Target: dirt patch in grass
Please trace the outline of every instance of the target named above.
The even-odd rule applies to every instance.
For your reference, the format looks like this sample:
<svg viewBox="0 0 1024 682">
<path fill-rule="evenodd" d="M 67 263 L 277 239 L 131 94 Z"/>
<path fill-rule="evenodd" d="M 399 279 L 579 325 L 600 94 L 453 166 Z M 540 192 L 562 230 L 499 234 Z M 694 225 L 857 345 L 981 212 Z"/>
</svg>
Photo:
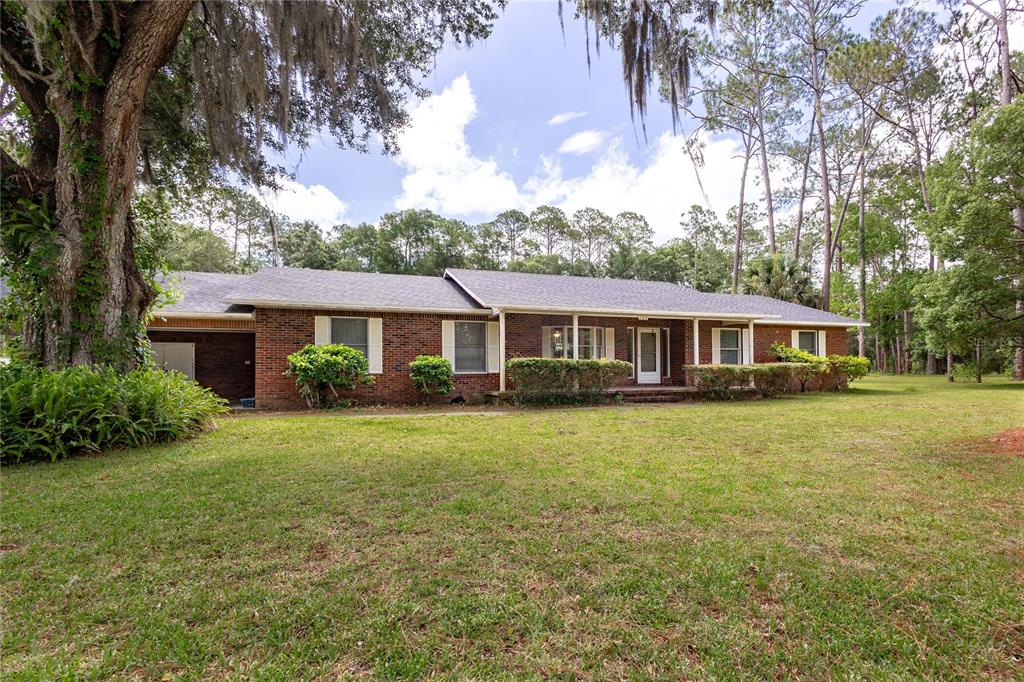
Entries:
<svg viewBox="0 0 1024 682">
<path fill-rule="evenodd" d="M 990 454 L 1006 456 L 1024 457 L 1024 426 L 1004 431 L 986 439 L 969 443 L 970 450 L 978 454 Z"/>
</svg>

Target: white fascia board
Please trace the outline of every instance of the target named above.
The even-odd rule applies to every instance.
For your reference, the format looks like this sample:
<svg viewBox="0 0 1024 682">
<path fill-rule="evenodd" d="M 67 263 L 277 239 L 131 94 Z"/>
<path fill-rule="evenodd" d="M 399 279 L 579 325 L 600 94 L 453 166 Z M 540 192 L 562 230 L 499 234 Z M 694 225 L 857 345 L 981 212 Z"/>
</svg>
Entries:
<svg viewBox="0 0 1024 682">
<path fill-rule="evenodd" d="M 469 296 L 480 305 L 486 307 L 491 307 L 461 282 L 446 268 L 442 278 L 450 279 L 452 281 Z"/>
<path fill-rule="evenodd" d="M 258 308 L 277 308 L 327 310 L 363 311 L 374 312 L 400 312 L 434 314 L 473 315 L 485 315 L 490 316 L 492 312 L 491 308 L 481 309 L 423 308 L 415 308 L 407 306 L 372 306 L 353 304 L 329 303 L 312 303 L 303 301 L 285 300 L 226 299 L 228 303 L 247 305 L 251 305 Z"/>
<path fill-rule="evenodd" d="M 632 310 L 616 309 L 604 309 L 564 307 L 499 306 L 504 312 L 535 314 L 574 314 L 594 316 L 623 317 L 649 317 L 665 319 L 689 319 L 698 318 L 702 320 L 728 320 L 757 321 L 779 316 L 769 316 L 733 313 L 661 311 Z"/>
<path fill-rule="evenodd" d="M 870 323 L 857 321 L 843 322 L 831 322 L 819 321 L 797 320 L 771 319 L 754 319 L 755 324 L 770 325 L 784 325 L 810 327 L 837 327 L 841 328 L 860 327 L 871 327 Z"/>
<path fill-rule="evenodd" d="M 152 314 L 154 318 L 182 318 L 205 319 L 240 320 L 251 320 L 255 318 L 254 312 L 244 313 L 221 313 L 199 312 L 177 311 L 157 311 Z"/>
</svg>

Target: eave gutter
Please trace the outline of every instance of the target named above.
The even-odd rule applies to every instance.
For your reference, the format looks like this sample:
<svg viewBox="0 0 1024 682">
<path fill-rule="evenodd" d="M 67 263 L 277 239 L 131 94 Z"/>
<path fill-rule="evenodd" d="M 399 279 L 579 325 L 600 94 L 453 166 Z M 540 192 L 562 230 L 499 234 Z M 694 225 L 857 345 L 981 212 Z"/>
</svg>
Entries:
<svg viewBox="0 0 1024 682">
<path fill-rule="evenodd" d="M 251 320 L 255 319 L 255 312 L 243 313 L 221 313 L 199 312 L 176 311 L 153 312 L 153 318 L 165 319 L 172 318 L 209 319 L 232 320 Z"/>
<path fill-rule="evenodd" d="M 855 321 L 844 322 L 834 321 L 819 321 L 797 320 L 771 319 L 754 319 L 755 324 L 772 325 L 800 326 L 809 327 L 834 327 L 841 328 L 862 327 L 867 328 L 871 326 L 870 323 Z"/>
<path fill-rule="evenodd" d="M 733 313 L 674 311 L 589 308 L 572 307 L 532 306 L 512 306 L 500 305 L 493 307 L 506 312 L 536 314 L 576 314 L 596 316 L 627 317 L 650 317 L 666 319 L 715 319 L 742 320 L 746 321 L 779 316 L 769 316 Z"/>
</svg>

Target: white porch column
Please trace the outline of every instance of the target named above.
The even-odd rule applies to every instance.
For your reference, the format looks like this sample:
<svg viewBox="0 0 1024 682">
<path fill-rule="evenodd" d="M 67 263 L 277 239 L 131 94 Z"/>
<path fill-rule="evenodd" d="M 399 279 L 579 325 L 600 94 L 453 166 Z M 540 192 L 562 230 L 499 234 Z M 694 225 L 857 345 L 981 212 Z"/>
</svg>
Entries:
<svg viewBox="0 0 1024 682">
<path fill-rule="evenodd" d="M 506 328 L 505 312 L 499 309 L 499 345 L 498 349 L 499 353 L 499 391 L 504 392 L 506 389 L 506 375 L 505 364 L 506 348 L 505 344 Z"/>
<path fill-rule="evenodd" d="M 693 323 L 693 365 L 700 365 L 699 352 L 699 319 L 694 318 Z"/>
<path fill-rule="evenodd" d="M 749 335 L 749 348 L 747 352 L 748 356 L 748 364 L 754 364 L 754 321 L 750 320 L 748 323 Z"/>
<path fill-rule="evenodd" d="M 579 358 L 579 335 L 578 314 L 573 314 L 573 352 L 572 357 L 574 360 Z"/>
</svg>

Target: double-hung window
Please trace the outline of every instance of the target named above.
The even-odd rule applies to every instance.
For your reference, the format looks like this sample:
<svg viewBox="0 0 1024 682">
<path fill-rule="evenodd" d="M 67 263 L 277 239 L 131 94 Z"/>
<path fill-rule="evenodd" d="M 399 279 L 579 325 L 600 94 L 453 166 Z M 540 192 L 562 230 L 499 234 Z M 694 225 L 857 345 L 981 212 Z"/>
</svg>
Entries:
<svg viewBox="0 0 1024 682">
<path fill-rule="evenodd" d="M 545 334 L 548 346 L 545 350 L 545 357 L 572 359 L 573 355 L 573 327 L 568 325 L 563 327 L 549 327 L 549 334 Z M 597 359 L 605 357 L 605 330 L 601 327 L 579 327 L 579 359 Z"/>
<path fill-rule="evenodd" d="M 368 319 L 352 317 L 332 317 L 331 322 L 331 344 L 343 344 L 362 352 L 365 356 L 370 357 L 368 352 L 369 346 Z"/>
<path fill-rule="evenodd" d="M 487 327 L 485 322 L 467 322 L 457 321 L 454 325 L 454 371 L 458 373 L 482 373 L 487 371 Z"/>
<path fill-rule="evenodd" d="M 742 360 L 741 343 L 741 330 L 733 328 L 723 328 L 719 330 L 719 355 L 721 364 L 741 364 Z"/>
<path fill-rule="evenodd" d="M 798 331 L 797 333 L 798 349 L 811 353 L 813 355 L 818 355 L 818 333 L 815 331 Z"/>
</svg>

